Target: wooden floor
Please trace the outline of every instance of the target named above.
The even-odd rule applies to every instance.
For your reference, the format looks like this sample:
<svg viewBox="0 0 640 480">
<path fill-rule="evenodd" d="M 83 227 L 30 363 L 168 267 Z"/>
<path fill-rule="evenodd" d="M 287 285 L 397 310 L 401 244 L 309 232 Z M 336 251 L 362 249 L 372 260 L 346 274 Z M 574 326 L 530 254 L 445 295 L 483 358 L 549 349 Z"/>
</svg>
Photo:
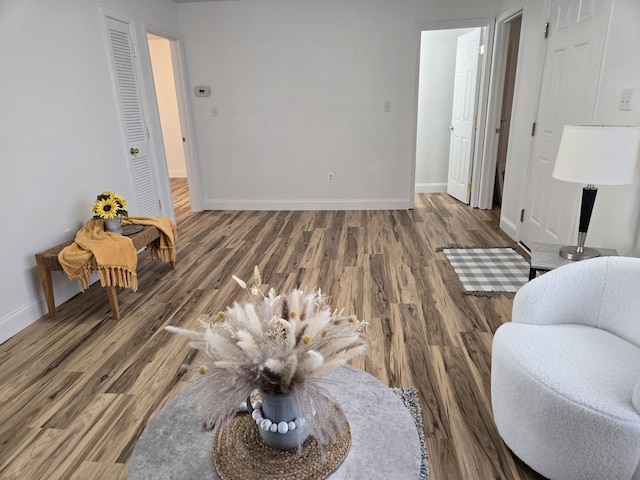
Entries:
<svg viewBox="0 0 640 480">
<path fill-rule="evenodd" d="M 0 479 L 126 479 L 127 462 L 139 436 L 158 408 L 188 384 L 189 377 L 182 365 L 198 363 L 183 338 L 164 331 L 165 324 L 196 328 L 198 315 L 217 313 L 241 294 L 231 275 L 249 279 L 254 265 L 259 265 L 264 282 L 278 290 L 299 286 L 318 286 L 333 297 L 333 304 L 368 320 L 369 354 L 353 362 L 390 386 L 415 387 L 419 390 L 432 480 L 457 479 L 532 479 L 541 478 L 515 459 L 503 444 L 493 423 L 490 402 L 490 354 L 493 331 L 510 317 L 512 299 L 507 296 L 491 298 L 464 296 L 458 278 L 438 247 L 448 245 L 509 245 L 513 243 L 499 229 L 498 211 L 473 210 L 444 194 L 417 195 L 414 211 L 191 212 L 185 180 L 175 180 L 173 185 L 179 235 L 177 269 L 150 260 L 148 254 L 140 255 L 138 292 L 119 291 L 122 320 L 112 320 L 105 291 L 97 284 L 58 307 L 58 320 L 53 322 L 44 317 L 0 346 Z"/>
</svg>

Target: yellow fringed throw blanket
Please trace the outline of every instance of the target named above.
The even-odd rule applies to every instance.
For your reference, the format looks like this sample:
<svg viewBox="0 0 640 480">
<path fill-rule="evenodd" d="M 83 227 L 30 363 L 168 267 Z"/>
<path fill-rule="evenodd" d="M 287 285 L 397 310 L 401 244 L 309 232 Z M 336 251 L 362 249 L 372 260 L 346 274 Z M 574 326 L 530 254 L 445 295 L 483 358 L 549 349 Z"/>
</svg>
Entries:
<svg viewBox="0 0 640 480">
<path fill-rule="evenodd" d="M 136 291 L 138 286 L 136 269 L 137 265 L 137 252 L 130 238 L 104 230 L 104 219 L 90 219 L 77 234 L 73 243 L 61 251 L 58 256 L 59 261 L 65 272 L 70 279 L 78 279 L 82 291 L 88 288 L 91 274 L 95 272 L 99 273 L 102 287 L 118 286 Z M 175 242 L 177 241 L 177 232 L 174 224 L 166 217 L 126 217 L 122 219 L 124 224 L 154 225 L 160 230 L 160 238 L 151 244 L 151 255 L 153 259 L 169 262 L 175 262 L 176 256 Z"/>
<path fill-rule="evenodd" d="M 175 244 L 178 239 L 177 229 L 174 223 L 167 217 L 154 217 L 130 216 L 123 218 L 123 225 L 131 224 L 150 225 L 157 227 L 160 231 L 160 238 L 151 245 L 151 259 L 158 260 L 164 262 L 176 262 L 176 251 Z"/>
</svg>

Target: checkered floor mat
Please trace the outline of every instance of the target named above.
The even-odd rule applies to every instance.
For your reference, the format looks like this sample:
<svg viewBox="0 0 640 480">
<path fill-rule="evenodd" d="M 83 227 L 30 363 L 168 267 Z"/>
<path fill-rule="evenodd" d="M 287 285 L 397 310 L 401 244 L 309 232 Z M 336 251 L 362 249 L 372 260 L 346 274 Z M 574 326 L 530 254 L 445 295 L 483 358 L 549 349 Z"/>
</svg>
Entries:
<svg viewBox="0 0 640 480">
<path fill-rule="evenodd" d="M 454 268 L 468 294 L 482 294 L 482 292 L 515 292 L 528 281 L 529 265 L 522 256 L 510 248 L 445 248 L 442 249 L 450 263 Z"/>
</svg>

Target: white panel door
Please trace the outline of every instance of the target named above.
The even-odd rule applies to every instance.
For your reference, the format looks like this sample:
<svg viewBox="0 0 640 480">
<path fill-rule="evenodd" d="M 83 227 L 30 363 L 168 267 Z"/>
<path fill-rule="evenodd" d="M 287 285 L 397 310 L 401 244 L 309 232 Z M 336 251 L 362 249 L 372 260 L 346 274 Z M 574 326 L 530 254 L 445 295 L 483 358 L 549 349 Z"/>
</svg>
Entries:
<svg viewBox="0 0 640 480">
<path fill-rule="evenodd" d="M 156 216 L 161 215 L 156 173 L 154 167 L 151 149 L 139 87 L 139 84 L 131 38 L 130 23 L 109 16 L 105 16 L 108 49 L 116 92 L 126 144 L 127 154 L 130 160 L 130 169 L 137 199 L 137 211 L 128 212 L 133 215 Z"/>
<path fill-rule="evenodd" d="M 577 229 L 576 219 L 580 203 L 580 185 L 554 180 L 552 175 L 563 126 L 569 123 L 592 123 L 611 0 L 551 0 L 549 35 L 547 43 L 540 104 L 533 147 L 520 241 L 526 245 L 536 242 L 567 244 L 573 242 Z"/>
<path fill-rule="evenodd" d="M 450 143 L 448 177 L 447 193 L 466 204 L 470 202 L 470 190 L 471 170 L 474 148 L 476 103 L 477 103 L 479 55 L 481 29 L 477 28 L 472 31 L 458 37 L 455 73 L 452 118 L 450 129 Z"/>
</svg>

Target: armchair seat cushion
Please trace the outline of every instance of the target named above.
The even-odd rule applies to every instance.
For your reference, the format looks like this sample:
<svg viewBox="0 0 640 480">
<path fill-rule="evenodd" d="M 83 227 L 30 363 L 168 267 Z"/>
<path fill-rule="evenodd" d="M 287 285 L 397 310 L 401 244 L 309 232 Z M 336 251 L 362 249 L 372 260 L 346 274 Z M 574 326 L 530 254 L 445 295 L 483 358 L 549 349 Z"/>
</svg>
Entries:
<svg viewBox="0 0 640 480">
<path fill-rule="evenodd" d="M 637 468 L 640 463 L 640 415 L 632 403 L 633 392 L 640 375 L 640 348 L 612 333 L 591 326 L 576 324 L 544 324 L 506 323 L 497 330 L 493 341 L 492 378 L 492 403 L 496 424 L 503 439 L 513 452 L 533 468 L 551 479 L 588 479 L 592 478 L 625 479 L 638 478 Z"/>
</svg>

